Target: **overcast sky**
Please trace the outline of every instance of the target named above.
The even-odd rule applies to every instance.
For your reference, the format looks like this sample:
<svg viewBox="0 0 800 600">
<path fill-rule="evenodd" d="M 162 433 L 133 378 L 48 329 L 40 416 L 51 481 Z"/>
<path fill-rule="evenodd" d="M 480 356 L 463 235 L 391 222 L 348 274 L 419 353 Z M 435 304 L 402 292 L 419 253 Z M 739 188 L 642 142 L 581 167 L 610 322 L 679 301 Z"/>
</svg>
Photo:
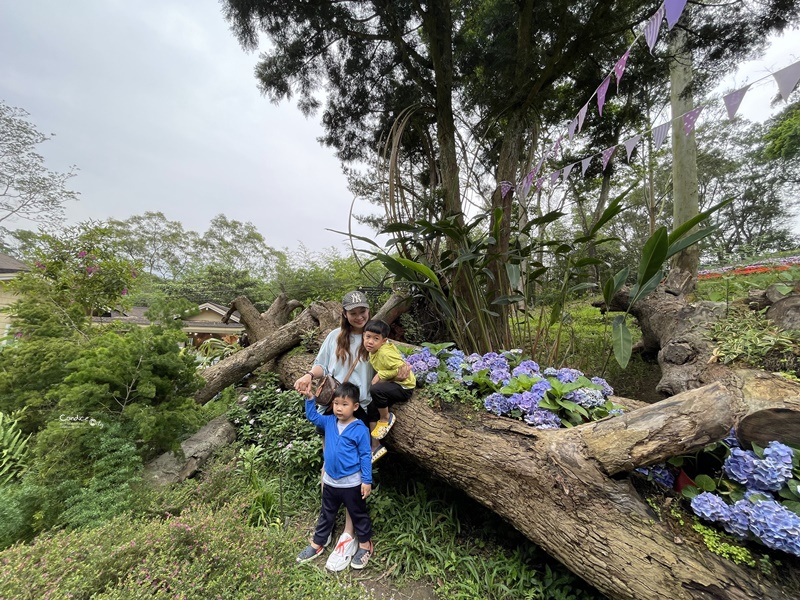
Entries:
<svg viewBox="0 0 800 600">
<path fill-rule="evenodd" d="M 346 230 L 352 197 L 332 149 L 323 147 L 316 140 L 322 132 L 318 116 L 305 119 L 292 102 L 275 106 L 259 93 L 253 73 L 258 55 L 245 53 L 229 30 L 215 0 L 0 0 L 0 100 L 28 111 L 40 132 L 57 134 L 41 148 L 50 169 L 63 170 L 74 164 L 81 170 L 71 182 L 81 199 L 67 208 L 68 221 L 127 217 L 148 211 L 162 211 L 169 219 L 181 221 L 185 228 L 203 232 L 215 214 L 255 223 L 271 247 L 293 250 L 302 242 L 315 251 L 334 246 L 344 249 L 344 238 L 324 229 Z M 785 35 L 765 58 L 725 81 L 735 87 L 796 61 L 798 48 Z M 765 119 L 777 87 L 772 80 L 747 94 L 741 112 L 752 118 Z M 355 212 L 370 212 L 373 208 L 359 204 Z M 357 233 L 369 235 L 367 228 L 358 228 Z M 22 221 L 16 226 L 31 228 Z"/>
</svg>

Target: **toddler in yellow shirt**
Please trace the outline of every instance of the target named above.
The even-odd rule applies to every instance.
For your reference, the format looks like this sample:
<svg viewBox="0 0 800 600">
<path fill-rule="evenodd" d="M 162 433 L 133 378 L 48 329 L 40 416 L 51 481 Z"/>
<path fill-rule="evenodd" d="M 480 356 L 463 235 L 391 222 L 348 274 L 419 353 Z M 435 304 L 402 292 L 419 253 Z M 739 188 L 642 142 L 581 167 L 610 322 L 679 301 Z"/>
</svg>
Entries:
<svg viewBox="0 0 800 600">
<path fill-rule="evenodd" d="M 409 400 L 416 385 L 416 379 L 412 371 L 404 380 L 396 380 L 398 369 L 405 363 L 405 359 L 395 345 L 388 338 L 391 329 L 388 324 L 380 320 L 371 320 L 364 326 L 363 339 L 364 348 L 369 352 L 369 361 L 376 372 L 369 391 L 372 401 L 367 408 L 369 421 L 373 423 L 377 419 L 377 424 L 370 435 L 377 440 L 383 439 L 395 423 L 395 416 L 388 408 L 397 402 Z M 380 444 L 373 452 L 373 462 L 386 454 L 386 448 Z"/>
</svg>

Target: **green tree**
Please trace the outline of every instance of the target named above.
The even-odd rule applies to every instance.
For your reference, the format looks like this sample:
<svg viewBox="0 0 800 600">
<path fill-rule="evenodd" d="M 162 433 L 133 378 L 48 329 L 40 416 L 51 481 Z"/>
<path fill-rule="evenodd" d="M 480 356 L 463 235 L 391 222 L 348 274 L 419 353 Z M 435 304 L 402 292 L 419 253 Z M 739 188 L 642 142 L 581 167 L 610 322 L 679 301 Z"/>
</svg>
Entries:
<svg viewBox="0 0 800 600">
<path fill-rule="evenodd" d="M 786 107 L 779 115 L 770 120 L 770 128 L 765 137 L 767 144 L 765 151 L 766 157 L 770 159 L 782 159 L 787 162 L 798 157 L 800 153 L 800 100 Z"/>
<path fill-rule="evenodd" d="M 38 131 L 28 119 L 29 114 L 22 109 L 11 107 L 0 100 L 0 223 L 20 219 L 43 223 L 57 223 L 63 220 L 64 204 L 77 198 L 77 193 L 67 188 L 68 180 L 75 175 L 75 168 L 63 173 L 47 170 L 42 155 L 38 153 L 38 147 L 51 137 Z"/>
</svg>

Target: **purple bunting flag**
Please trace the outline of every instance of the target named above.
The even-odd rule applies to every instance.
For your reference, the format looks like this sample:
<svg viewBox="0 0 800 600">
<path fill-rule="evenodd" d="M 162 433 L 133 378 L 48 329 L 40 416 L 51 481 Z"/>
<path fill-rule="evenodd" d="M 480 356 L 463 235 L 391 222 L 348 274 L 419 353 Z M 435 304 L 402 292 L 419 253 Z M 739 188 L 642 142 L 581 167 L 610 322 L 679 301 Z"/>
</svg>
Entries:
<svg viewBox="0 0 800 600">
<path fill-rule="evenodd" d="M 616 79 L 617 87 L 617 92 L 619 92 L 619 87 L 620 81 L 624 73 L 627 61 L 630 55 L 630 47 L 620 58 L 617 62 L 614 67 L 614 71 Z"/>
<path fill-rule="evenodd" d="M 773 75 L 778 85 L 780 93 L 784 101 L 788 101 L 788 99 L 800 79 L 800 61 L 799 61 L 791 65 L 774 73 Z"/>
<path fill-rule="evenodd" d="M 574 163 L 567 165 L 563 170 L 563 180 L 566 182 L 572 170 L 576 163 Z"/>
<path fill-rule="evenodd" d="M 655 147 L 655 152 L 658 152 L 665 139 L 672 123 L 667 122 L 660 125 L 652 130 L 652 134 Z"/>
<path fill-rule="evenodd" d="M 588 101 L 580 110 L 578 114 L 578 132 L 582 131 L 583 124 L 587 113 L 588 107 Z"/>
<path fill-rule="evenodd" d="M 561 175 L 561 170 L 556 170 L 550 174 L 550 182 L 551 186 L 554 186 L 559 179 Z"/>
<path fill-rule="evenodd" d="M 644 31 L 645 38 L 651 54 L 658 37 L 659 30 L 664 17 L 664 5 L 662 4 L 646 25 Z"/>
<path fill-rule="evenodd" d="M 641 134 L 638 134 L 630 138 L 623 143 L 626 149 L 627 155 L 627 161 L 630 162 L 631 156 L 632 151 L 638 144 L 642 136 Z"/>
<path fill-rule="evenodd" d="M 513 184 L 508 181 L 501 181 L 499 185 L 501 193 L 501 197 L 504 199 L 513 188 Z"/>
<path fill-rule="evenodd" d="M 723 97 L 729 119 L 729 120 L 733 120 L 738 110 L 743 98 L 751 85 L 748 85 L 740 89 L 730 93 Z"/>
<path fill-rule="evenodd" d="M 539 172 L 544 162 L 545 158 L 546 157 L 542 157 L 538 163 L 534 170 L 529 173 L 529 177 L 532 184 L 533 180 Z"/>
<path fill-rule="evenodd" d="M 606 95 L 610 82 L 610 74 L 603 81 L 597 89 L 597 103 L 599 112 L 602 117 L 603 108 L 606 99 Z"/>
<path fill-rule="evenodd" d="M 687 0 L 665 0 L 664 4 L 668 28 L 670 30 L 672 29 L 679 19 L 685 7 Z"/>
<path fill-rule="evenodd" d="M 544 180 L 544 179 L 545 178 L 541 177 L 537 179 L 536 186 L 536 190 L 538 194 L 541 190 Z"/>
<path fill-rule="evenodd" d="M 556 156 L 561 146 L 561 141 L 563 136 L 559 136 L 552 148 L 550 154 L 554 156 Z"/>
<path fill-rule="evenodd" d="M 568 126 L 568 137 L 570 141 L 571 141 L 575 133 L 576 128 L 578 123 L 578 119 L 577 117 L 570 121 L 570 122 Z"/>
<path fill-rule="evenodd" d="M 588 157 L 581 160 L 582 170 L 582 176 L 585 176 L 585 174 L 593 157 L 591 156 Z"/>
<path fill-rule="evenodd" d="M 602 152 L 602 168 L 604 172 L 608 163 L 616 150 L 617 146 L 613 146 L 608 148 Z"/>
<path fill-rule="evenodd" d="M 683 128 L 685 135 L 690 135 L 694 129 L 698 117 L 700 113 L 704 107 L 700 106 L 695 108 L 688 112 L 683 115 Z"/>
</svg>

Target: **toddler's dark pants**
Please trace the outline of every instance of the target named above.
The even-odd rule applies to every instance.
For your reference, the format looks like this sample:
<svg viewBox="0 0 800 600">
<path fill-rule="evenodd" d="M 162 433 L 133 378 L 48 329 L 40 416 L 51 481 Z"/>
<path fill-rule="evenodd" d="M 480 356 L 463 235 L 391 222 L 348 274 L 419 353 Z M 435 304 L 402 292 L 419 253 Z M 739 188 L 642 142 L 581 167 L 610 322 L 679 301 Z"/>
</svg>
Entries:
<svg viewBox="0 0 800 600">
<path fill-rule="evenodd" d="M 373 534 L 370 520 L 365 499 L 361 498 L 361 486 L 345 488 L 338 488 L 325 484 L 323 486 L 321 511 L 313 538 L 313 542 L 321 546 L 325 544 L 334 526 L 337 513 L 343 503 L 351 516 L 358 541 L 362 543 L 370 540 Z"/>
<path fill-rule="evenodd" d="M 375 422 L 379 420 L 379 416 L 378 409 L 390 407 L 397 402 L 409 400 L 413 393 L 413 389 L 406 389 L 398 383 L 393 381 L 374 383 L 370 388 L 370 394 L 373 401 L 366 407 L 370 422 Z"/>
</svg>

